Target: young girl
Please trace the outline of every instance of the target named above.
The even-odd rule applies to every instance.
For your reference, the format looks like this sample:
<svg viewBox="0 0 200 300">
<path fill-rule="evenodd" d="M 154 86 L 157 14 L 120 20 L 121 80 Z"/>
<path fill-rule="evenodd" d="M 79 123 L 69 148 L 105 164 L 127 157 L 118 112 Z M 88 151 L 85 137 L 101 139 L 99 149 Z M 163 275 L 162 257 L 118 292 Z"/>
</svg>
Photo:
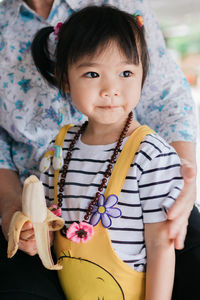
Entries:
<svg viewBox="0 0 200 300">
<path fill-rule="evenodd" d="M 33 41 L 32 48 L 33 57 L 37 67 L 49 83 L 58 88 L 62 94 L 70 93 L 74 105 L 89 119 L 82 125 L 64 127 L 51 145 L 41 164 L 41 168 L 44 172 L 41 177 L 45 187 L 46 197 L 52 207 L 58 212 L 62 209 L 62 216 L 65 220 L 65 227 L 56 235 L 55 246 L 58 258 L 64 268 L 58 273 L 67 299 L 87 299 L 167 300 L 171 299 L 174 273 L 174 242 L 168 238 L 168 223 L 166 213 L 180 193 L 183 183 L 180 173 L 180 161 L 175 151 L 165 141 L 146 126 L 141 126 L 133 117 L 132 112 L 140 99 L 141 91 L 148 69 L 148 53 L 145 41 L 143 24 L 141 16 L 132 16 L 115 8 L 107 6 L 102 7 L 90 6 L 74 14 L 63 24 L 59 24 L 54 28 L 50 27 L 40 30 Z M 52 166 L 46 166 L 51 153 L 55 153 Z M 50 42 L 55 44 L 55 53 L 49 53 L 48 46 Z M 62 166 L 62 156 L 65 162 Z"/>
</svg>

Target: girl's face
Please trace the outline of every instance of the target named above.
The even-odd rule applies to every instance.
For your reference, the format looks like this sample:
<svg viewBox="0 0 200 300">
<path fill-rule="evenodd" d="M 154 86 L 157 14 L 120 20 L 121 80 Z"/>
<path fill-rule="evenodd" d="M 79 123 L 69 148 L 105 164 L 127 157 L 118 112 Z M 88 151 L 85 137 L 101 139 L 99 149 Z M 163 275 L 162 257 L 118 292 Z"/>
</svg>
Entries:
<svg viewBox="0 0 200 300">
<path fill-rule="evenodd" d="M 81 59 L 69 67 L 68 74 L 69 85 L 65 90 L 70 93 L 75 106 L 84 114 L 88 117 L 89 122 L 97 123 L 103 125 L 116 124 L 121 125 L 127 117 L 129 113 L 137 104 L 141 95 L 142 73 L 142 64 L 135 65 L 132 61 L 128 61 L 124 54 L 119 49 L 116 43 L 113 42 L 98 54 L 92 56 L 86 56 Z"/>
</svg>

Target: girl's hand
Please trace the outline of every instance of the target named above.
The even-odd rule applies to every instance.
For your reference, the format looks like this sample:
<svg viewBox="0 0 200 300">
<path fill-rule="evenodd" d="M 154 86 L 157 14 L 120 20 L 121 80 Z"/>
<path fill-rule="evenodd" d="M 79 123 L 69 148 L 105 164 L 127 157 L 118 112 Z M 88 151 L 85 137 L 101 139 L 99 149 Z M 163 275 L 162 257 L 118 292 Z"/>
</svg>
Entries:
<svg viewBox="0 0 200 300">
<path fill-rule="evenodd" d="M 23 251 L 31 256 L 34 256 L 36 253 L 37 255 L 37 250 L 35 238 L 33 226 L 31 222 L 26 222 L 22 228 L 20 236 L 19 245 L 19 249 Z M 53 240 L 53 232 L 50 232 L 50 240 L 52 246 Z"/>
<path fill-rule="evenodd" d="M 187 231 L 188 220 L 196 198 L 196 171 L 192 165 L 192 164 L 187 161 L 182 159 L 181 162 L 182 163 L 181 170 L 181 174 L 184 180 L 184 187 L 180 194 L 175 203 L 171 208 L 168 213 L 169 227 L 169 238 L 174 240 L 174 244 L 176 249 L 180 249 L 184 248 L 184 242 Z"/>
<path fill-rule="evenodd" d="M 19 245 L 19 249 L 23 251 L 32 256 L 34 256 L 36 253 L 37 255 L 37 250 L 35 238 L 33 226 L 31 222 L 26 222 L 22 228 L 20 236 Z"/>
</svg>

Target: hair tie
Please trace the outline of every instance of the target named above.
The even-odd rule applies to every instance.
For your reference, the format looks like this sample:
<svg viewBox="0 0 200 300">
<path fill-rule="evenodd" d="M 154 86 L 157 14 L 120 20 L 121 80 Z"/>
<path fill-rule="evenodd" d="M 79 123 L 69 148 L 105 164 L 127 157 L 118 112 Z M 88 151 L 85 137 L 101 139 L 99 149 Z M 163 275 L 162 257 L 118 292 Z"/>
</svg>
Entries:
<svg viewBox="0 0 200 300">
<path fill-rule="evenodd" d="M 54 26 L 54 33 L 53 34 L 57 37 L 54 39 L 58 40 L 58 36 L 61 28 L 63 24 L 62 22 L 58 22 L 56 26 Z"/>
<path fill-rule="evenodd" d="M 143 17 L 140 15 L 136 13 L 133 15 L 136 21 L 138 27 L 143 27 L 144 26 Z"/>
</svg>

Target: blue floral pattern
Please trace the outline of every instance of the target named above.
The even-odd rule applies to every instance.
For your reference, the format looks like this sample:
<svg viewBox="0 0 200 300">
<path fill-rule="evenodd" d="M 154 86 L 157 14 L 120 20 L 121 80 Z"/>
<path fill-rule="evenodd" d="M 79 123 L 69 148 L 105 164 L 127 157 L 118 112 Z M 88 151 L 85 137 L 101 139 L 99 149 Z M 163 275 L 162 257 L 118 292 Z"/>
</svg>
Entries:
<svg viewBox="0 0 200 300">
<path fill-rule="evenodd" d="M 55 0 L 49 17 L 45 20 L 28 7 L 24 1 L 16 0 L 4 0 L 0 5 L 0 61 L 1 65 L 0 76 L 0 167 L 16 170 L 23 181 L 25 177 L 32 173 L 38 174 L 38 162 L 47 149 L 50 142 L 56 135 L 60 127 L 67 123 L 78 123 L 83 117 L 73 106 L 70 97 L 63 99 L 56 89 L 49 86 L 41 77 L 34 65 L 31 57 L 30 48 L 32 38 L 36 31 L 48 25 L 54 26 L 59 22 L 63 22 L 72 12 L 92 3 L 98 5 L 106 3 L 116 6 L 131 13 L 140 13 L 143 17 L 151 63 L 151 66 L 142 93 L 141 99 L 135 111 L 135 116 L 141 124 L 145 123 L 155 130 L 169 142 L 177 140 L 192 141 L 195 137 L 195 121 L 193 105 L 191 98 L 189 86 L 185 78 L 175 64 L 169 60 L 162 35 L 153 13 L 151 11 L 146 0 L 128 0 L 124 1 L 118 0 Z"/>
</svg>

